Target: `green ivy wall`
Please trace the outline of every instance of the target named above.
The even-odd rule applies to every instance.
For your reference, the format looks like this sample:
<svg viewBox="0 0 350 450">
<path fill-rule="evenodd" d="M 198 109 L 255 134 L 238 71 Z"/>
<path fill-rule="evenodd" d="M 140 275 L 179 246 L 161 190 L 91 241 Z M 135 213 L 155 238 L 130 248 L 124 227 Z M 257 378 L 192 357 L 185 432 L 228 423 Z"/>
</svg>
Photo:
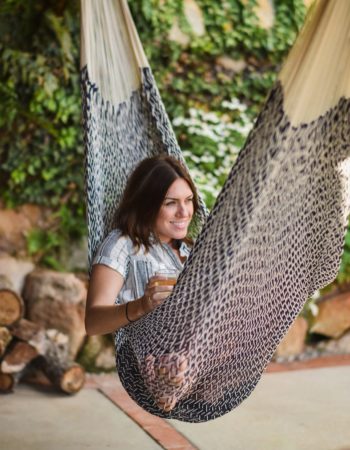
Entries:
<svg viewBox="0 0 350 450">
<path fill-rule="evenodd" d="M 275 79 L 280 66 L 304 20 L 306 9 L 304 0 L 216 0 L 130 0 L 129 4 L 167 110 L 194 177 L 209 206 L 211 206 L 251 127 L 255 117 Z M 55 256 L 59 247 L 86 235 L 83 184 L 83 151 L 79 78 L 79 2 L 75 0 L 3 0 L 0 7 L 0 125 L 1 147 L 0 191 L 4 206 L 11 207 L 30 202 L 51 207 L 55 226 L 49 231 L 36 230 L 28 236 L 28 248 L 31 253 L 44 250 L 42 262 L 57 267 Z M 343 281 L 350 273 L 350 239 L 348 239 L 338 280 Z"/>
</svg>

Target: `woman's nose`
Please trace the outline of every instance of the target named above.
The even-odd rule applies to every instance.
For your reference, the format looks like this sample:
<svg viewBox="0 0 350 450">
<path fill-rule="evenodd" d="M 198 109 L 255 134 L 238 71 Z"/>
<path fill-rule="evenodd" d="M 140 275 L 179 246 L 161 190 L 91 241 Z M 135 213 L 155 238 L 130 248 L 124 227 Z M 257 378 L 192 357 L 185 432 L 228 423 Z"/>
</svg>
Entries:
<svg viewBox="0 0 350 450">
<path fill-rule="evenodd" d="M 187 205 L 181 204 L 179 204 L 177 209 L 176 214 L 179 217 L 187 217 L 188 213 L 186 206 Z"/>
</svg>

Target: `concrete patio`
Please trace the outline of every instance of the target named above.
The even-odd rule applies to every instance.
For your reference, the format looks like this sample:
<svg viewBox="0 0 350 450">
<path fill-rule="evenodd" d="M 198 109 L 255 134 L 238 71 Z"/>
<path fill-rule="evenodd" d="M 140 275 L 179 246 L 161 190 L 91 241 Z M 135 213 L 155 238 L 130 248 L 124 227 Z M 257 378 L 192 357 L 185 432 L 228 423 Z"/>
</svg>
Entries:
<svg viewBox="0 0 350 450">
<path fill-rule="evenodd" d="M 192 424 L 175 421 L 167 421 L 153 416 L 139 408 L 129 397 L 122 387 L 116 375 L 89 376 L 85 387 L 75 396 L 68 397 L 46 388 L 20 384 L 13 394 L 2 395 L 0 401 L 0 450 L 76 450 L 85 449 L 102 450 L 106 449 L 139 450 L 155 449 L 184 450 L 196 449 L 211 450 L 350 450 L 350 358 L 344 358 L 329 364 L 309 364 L 280 367 L 271 365 L 250 397 L 231 413 L 208 423 Z"/>
</svg>

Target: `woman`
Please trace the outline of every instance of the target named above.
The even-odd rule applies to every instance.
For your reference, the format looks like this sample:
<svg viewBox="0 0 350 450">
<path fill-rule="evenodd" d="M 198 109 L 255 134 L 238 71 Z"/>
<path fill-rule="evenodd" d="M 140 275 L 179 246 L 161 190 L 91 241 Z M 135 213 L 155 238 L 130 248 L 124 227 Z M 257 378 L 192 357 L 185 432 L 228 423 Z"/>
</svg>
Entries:
<svg viewBox="0 0 350 450">
<path fill-rule="evenodd" d="M 187 237 L 189 226 L 194 213 L 198 210 L 198 199 L 195 187 L 186 169 L 175 159 L 169 156 L 156 156 L 142 161 L 129 178 L 121 203 L 116 214 L 116 229 L 109 234 L 99 248 L 94 258 L 88 293 L 85 320 L 87 335 L 107 334 L 136 321 L 160 305 L 173 289 L 171 283 L 159 285 L 159 280 L 165 278 L 154 274 L 161 270 L 181 270 L 190 250 L 189 246 L 191 242 Z"/>
</svg>

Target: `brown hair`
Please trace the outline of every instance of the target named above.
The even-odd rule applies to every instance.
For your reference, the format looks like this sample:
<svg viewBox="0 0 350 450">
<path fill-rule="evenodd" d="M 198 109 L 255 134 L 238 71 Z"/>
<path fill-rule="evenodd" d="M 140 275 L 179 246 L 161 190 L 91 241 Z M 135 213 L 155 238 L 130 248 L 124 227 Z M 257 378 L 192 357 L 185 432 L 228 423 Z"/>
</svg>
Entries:
<svg viewBox="0 0 350 450">
<path fill-rule="evenodd" d="M 161 155 L 144 159 L 135 169 L 129 178 L 120 204 L 116 212 L 115 219 L 115 226 L 121 230 L 122 234 L 130 237 L 134 245 L 139 248 L 143 244 L 147 251 L 151 245 L 150 238 L 153 232 L 158 213 L 169 188 L 174 181 L 179 178 L 183 178 L 188 184 L 193 193 L 193 198 L 194 214 L 198 211 L 199 205 L 197 192 L 193 182 L 186 168 L 177 160 L 172 156 Z"/>
</svg>

